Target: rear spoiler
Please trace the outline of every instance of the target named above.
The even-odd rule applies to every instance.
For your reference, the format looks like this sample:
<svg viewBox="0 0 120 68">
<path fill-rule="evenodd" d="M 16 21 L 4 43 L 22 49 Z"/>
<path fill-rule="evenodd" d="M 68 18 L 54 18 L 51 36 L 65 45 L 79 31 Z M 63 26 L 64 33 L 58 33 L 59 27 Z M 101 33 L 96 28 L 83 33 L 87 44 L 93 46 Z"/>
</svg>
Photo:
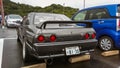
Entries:
<svg viewBox="0 0 120 68">
<path fill-rule="evenodd" d="M 88 28 L 92 27 L 92 22 L 88 21 L 46 21 L 39 27 L 45 29 L 47 23 L 48 24 L 86 24 L 86 26 L 84 27 Z"/>
</svg>

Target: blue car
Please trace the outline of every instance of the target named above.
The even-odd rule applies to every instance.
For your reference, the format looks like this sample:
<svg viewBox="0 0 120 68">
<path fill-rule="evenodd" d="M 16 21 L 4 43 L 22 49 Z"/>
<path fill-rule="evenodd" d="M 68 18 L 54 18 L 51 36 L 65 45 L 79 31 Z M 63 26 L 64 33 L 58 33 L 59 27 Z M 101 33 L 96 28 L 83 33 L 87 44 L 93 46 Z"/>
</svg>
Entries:
<svg viewBox="0 0 120 68">
<path fill-rule="evenodd" d="M 83 9 L 79 11 L 73 15 L 72 20 L 79 21 L 90 21 L 94 24 L 92 25 L 96 32 L 96 39 L 98 39 L 98 45 L 102 50 L 106 51 L 118 48 L 119 50 L 120 48 L 120 4 L 112 4 L 108 5 L 105 5 L 92 7 Z M 79 23 L 78 25 L 80 25 Z"/>
</svg>

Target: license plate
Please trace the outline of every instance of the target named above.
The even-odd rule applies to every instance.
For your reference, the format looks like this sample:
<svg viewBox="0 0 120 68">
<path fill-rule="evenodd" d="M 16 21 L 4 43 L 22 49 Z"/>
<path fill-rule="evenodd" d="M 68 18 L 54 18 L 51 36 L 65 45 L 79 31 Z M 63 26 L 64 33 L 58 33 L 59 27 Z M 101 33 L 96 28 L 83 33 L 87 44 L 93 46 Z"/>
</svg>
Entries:
<svg viewBox="0 0 120 68">
<path fill-rule="evenodd" d="M 78 46 L 74 47 L 67 47 L 66 50 L 66 55 L 73 55 L 80 54 L 80 51 Z"/>
</svg>

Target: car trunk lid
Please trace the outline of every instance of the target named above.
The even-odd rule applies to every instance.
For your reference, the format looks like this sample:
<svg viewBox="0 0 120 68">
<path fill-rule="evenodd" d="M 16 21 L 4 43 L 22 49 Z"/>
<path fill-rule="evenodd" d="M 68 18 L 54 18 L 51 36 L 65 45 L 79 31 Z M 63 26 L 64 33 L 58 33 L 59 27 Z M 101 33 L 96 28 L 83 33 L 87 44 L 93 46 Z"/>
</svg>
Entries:
<svg viewBox="0 0 120 68">
<path fill-rule="evenodd" d="M 39 37 L 39 40 L 43 39 L 42 40 L 42 42 L 50 42 L 51 40 L 52 39 L 56 39 L 54 41 L 58 42 L 61 41 L 65 41 L 80 40 L 93 39 L 93 36 L 95 36 L 95 32 L 91 26 L 92 26 L 90 22 L 86 22 L 78 21 L 80 22 L 76 21 L 47 21 L 47 22 L 43 24 L 40 28 L 41 28 L 41 32 L 37 35 L 42 37 Z M 77 27 L 76 23 L 86 24 L 87 25 L 78 26 Z M 50 37 L 53 36 L 52 38 Z"/>
</svg>

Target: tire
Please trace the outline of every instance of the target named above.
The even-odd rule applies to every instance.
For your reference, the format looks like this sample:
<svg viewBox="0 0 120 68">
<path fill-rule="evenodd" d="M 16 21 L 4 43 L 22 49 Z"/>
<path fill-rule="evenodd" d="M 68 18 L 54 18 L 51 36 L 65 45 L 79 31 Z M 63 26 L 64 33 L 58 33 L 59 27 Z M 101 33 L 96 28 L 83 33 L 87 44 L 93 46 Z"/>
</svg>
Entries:
<svg viewBox="0 0 120 68">
<path fill-rule="evenodd" d="M 30 62 L 31 58 L 31 56 L 28 51 L 28 49 L 26 45 L 26 44 L 25 40 L 23 43 L 22 52 L 23 61 L 26 62 Z"/>
<path fill-rule="evenodd" d="M 19 35 L 17 35 L 17 41 L 20 42 Z"/>
<path fill-rule="evenodd" d="M 6 25 L 8 29 L 9 27 L 8 23 L 7 22 Z"/>
<path fill-rule="evenodd" d="M 18 29 L 16 29 L 17 35 L 17 41 L 20 42 L 20 37 Z"/>
<path fill-rule="evenodd" d="M 108 51 L 114 49 L 114 44 L 113 40 L 109 37 L 108 36 L 104 36 L 100 38 L 98 44 L 101 50 L 106 51 Z"/>
</svg>

